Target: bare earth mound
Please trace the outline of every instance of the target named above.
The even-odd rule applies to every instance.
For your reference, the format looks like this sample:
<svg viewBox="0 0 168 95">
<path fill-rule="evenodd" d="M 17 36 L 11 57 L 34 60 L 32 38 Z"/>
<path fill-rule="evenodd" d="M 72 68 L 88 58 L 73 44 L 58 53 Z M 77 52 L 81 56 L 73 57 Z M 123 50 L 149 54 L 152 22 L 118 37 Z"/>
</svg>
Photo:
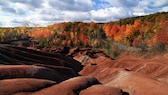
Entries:
<svg viewBox="0 0 168 95">
<path fill-rule="evenodd" d="M 84 49 L 76 48 L 72 49 L 68 48 L 63 48 L 60 51 L 55 48 L 45 48 L 41 50 L 20 47 L 9 45 L 0 45 L 0 95 L 168 95 L 168 55 L 157 56 L 149 58 L 145 58 L 128 55 L 122 55 L 115 59 L 110 58 L 101 51 L 99 50 Z"/>
</svg>

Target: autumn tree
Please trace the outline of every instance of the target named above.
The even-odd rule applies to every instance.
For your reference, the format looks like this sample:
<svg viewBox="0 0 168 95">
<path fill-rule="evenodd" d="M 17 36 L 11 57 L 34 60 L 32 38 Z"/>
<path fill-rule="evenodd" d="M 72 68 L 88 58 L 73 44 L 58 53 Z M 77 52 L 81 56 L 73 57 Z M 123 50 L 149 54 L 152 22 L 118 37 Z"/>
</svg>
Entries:
<svg viewBox="0 0 168 95">
<path fill-rule="evenodd" d="M 158 29 L 157 33 L 155 33 L 156 44 L 157 43 L 162 43 L 167 44 L 168 42 L 168 25 L 167 27 L 168 23 L 168 22 L 166 23 L 165 24 L 162 28 Z"/>
<path fill-rule="evenodd" d="M 166 46 L 168 43 L 168 20 L 167 23 L 166 21 L 164 25 L 163 23 L 163 26 L 159 29 L 158 30 L 155 34 L 154 38 L 155 40 L 155 44 L 159 45 L 159 49 L 163 50 L 164 52 L 166 48 Z"/>
<path fill-rule="evenodd" d="M 118 31 L 118 28 L 116 24 L 114 24 L 111 28 L 110 33 L 110 37 L 115 37 Z"/>
<path fill-rule="evenodd" d="M 111 28 L 111 24 L 107 23 L 106 22 L 103 26 L 103 30 L 104 30 L 107 37 L 110 37 L 111 35 L 111 31 L 110 33 Z"/>
<path fill-rule="evenodd" d="M 84 35 L 84 32 L 81 32 L 79 36 L 80 41 L 82 42 L 85 47 L 88 43 L 88 37 Z"/>
<path fill-rule="evenodd" d="M 114 40 L 115 42 L 124 43 L 123 41 L 124 39 L 124 33 L 126 29 L 126 26 L 124 25 L 120 26 L 118 26 L 118 33 L 114 36 Z"/>
<path fill-rule="evenodd" d="M 134 21 L 134 28 L 137 29 L 141 28 L 140 25 L 141 25 L 141 21 L 142 20 L 138 19 Z"/>
</svg>

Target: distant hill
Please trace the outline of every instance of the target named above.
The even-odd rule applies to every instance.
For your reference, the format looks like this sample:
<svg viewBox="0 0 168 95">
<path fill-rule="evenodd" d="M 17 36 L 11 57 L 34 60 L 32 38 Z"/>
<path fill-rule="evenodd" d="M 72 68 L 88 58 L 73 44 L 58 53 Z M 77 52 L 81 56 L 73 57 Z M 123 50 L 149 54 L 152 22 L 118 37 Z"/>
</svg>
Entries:
<svg viewBox="0 0 168 95">
<path fill-rule="evenodd" d="M 141 48 L 139 49 L 145 50 L 150 48 L 150 50 L 156 49 L 160 51 L 166 51 L 166 49 L 168 41 L 168 12 L 164 12 L 160 13 L 157 13 L 144 16 L 140 16 L 136 17 L 122 19 L 118 21 L 114 22 L 100 23 L 89 22 L 91 23 L 77 22 L 65 22 L 49 25 L 46 27 L 27 27 L 25 26 L 13 28 L 1 28 L 0 31 L 0 39 L 1 43 L 4 42 L 9 42 L 13 40 L 32 38 L 33 42 L 37 43 L 40 47 L 64 46 L 75 47 L 83 47 L 98 48 L 109 49 L 110 50 L 115 48 L 110 45 L 112 41 L 112 43 L 116 43 L 122 45 L 137 48 Z"/>
</svg>

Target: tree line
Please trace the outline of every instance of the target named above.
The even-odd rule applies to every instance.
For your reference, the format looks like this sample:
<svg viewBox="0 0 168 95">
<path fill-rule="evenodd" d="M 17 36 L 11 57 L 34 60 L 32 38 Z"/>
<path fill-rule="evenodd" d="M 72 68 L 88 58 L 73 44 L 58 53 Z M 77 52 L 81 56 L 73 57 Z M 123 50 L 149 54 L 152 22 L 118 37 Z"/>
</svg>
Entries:
<svg viewBox="0 0 168 95">
<path fill-rule="evenodd" d="M 122 19 L 118 21 L 113 22 L 101 23 L 89 22 L 91 23 L 77 22 L 65 22 L 49 25 L 46 27 L 28 27 L 24 26 L 12 28 L 0 28 L 0 42 L 6 42 L 14 40 L 21 39 L 31 38 L 41 47 L 63 46 L 76 47 L 81 47 L 102 48 L 100 47 L 112 48 L 107 45 L 105 45 L 109 43 L 104 43 L 101 39 L 106 40 L 109 42 L 113 42 L 121 44 L 128 46 L 141 48 L 145 50 L 145 48 L 151 48 L 156 47 L 162 50 L 165 50 L 168 44 L 168 12 L 161 12 L 163 13 L 159 13 L 151 14 L 146 16 L 142 16 L 130 18 Z"/>
</svg>

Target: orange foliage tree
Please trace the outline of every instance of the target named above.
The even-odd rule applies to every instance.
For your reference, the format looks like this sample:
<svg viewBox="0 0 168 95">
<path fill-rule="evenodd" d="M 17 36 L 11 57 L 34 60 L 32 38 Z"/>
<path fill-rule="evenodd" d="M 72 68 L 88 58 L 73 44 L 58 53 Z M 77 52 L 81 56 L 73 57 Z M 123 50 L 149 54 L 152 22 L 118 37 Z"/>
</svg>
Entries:
<svg viewBox="0 0 168 95">
<path fill-rule="evenodd" d="M 141 22 L 141 21 L 142 20 L 138 19 L 134 21 L 134 28 L 136 28 L 136 29 L 140 28 Z"/>
<path fill-rule="evenodd" d="M 110 37 L 111 35 L 111 31 L 110 33 L 111 28 L 111 24 L 107 23 L 103 25 L 103 30 L 104 30 L 107 37 Z"/>
<path fill-rule="evenodd" d="M 79 36 L 80 41 L 82 42 L 85 47 L 88 43 L 88 37 L 83 34 L 85 33 L 81 32 Z"/>
<path fill-rule="evenodd" d="M 167 44 L 168 42 L 168 25 L 167 27 L 168 23 L 166 24 L 164 25 L 166 26 L 164 26 L 160 29 L 156 32 L 158 33 L 155 33 L 155 39 L 156 43 L 160 43 Z"/>
<path fill-rule="evenodd" d="M 29 36 L 33 37 L 34 38 L 47 38 L 51 36 L 53 32 L 50 30 L 46 28 L 38 28 L 34 29 L 30 34 L 29 32 Z"/>
<path fill-rule="evenodd" d="M 158 50 L 159 49 L 161 51 L 165 51 L 166 49 L 166 47 L 168 43 L 168 20 L 167 23 L 166 21 L 160 29 L 157 29 L 159 30 L 155 33 L 154 38 L 154 40 L 155 44 L 159 46 Z"/>
<path fill-rule="evenodd" d="M 127 25 L 126 28 L 126 30 L 124 34 L 125 34 L 125 36 L 129 38 L 133 33 L 135 29 L 134 26 L 130 25 Z"/>
<path fill-rule="evenodd" d="M 123 43 L 124 37 L 124 33 L 126 29 L 126 27 L 127 26 L 123 25 L 117 28 L 119 28 L 118 32 L 119 31 L 115 37 L 114 36 L 114 41 L 118 42 Z"/>
<path fill-rule="evenodd" d="M 110 32 L 110 36 L 113 37 L 115 37 L 118 31 L 118 28 L 116 24 L 114 24 L 111 28 Z"/>
</svg>

